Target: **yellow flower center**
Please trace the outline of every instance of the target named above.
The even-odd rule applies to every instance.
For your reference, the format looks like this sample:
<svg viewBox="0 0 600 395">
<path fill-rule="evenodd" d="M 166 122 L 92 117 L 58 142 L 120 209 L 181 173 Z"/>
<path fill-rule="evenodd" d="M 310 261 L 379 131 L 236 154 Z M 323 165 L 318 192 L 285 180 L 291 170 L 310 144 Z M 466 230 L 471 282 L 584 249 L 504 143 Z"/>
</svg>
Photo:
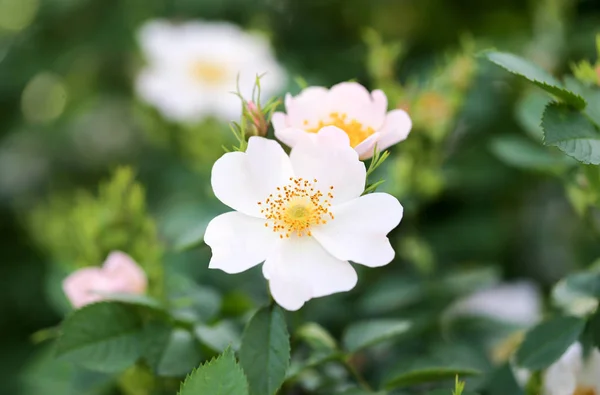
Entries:
<svg viewBox="0 0 600 395">
<path fill-rule="evenodd" d="M 280 238 L 289 237 L 293 234 L 300 236 L 311 236 L 310 226 L 326 224 L 328 219 L 335 219 L 330 211 L 333 186 L 329 186 L 327 194 L 322 192 L 316 187 L 317 180 L 310 181 L 302 178 L 290 177 L 290 183 L 282 187 L 277 187 L 276 192 L 271 194 L 264 202 L 258 202 L 262 213 L 268 221 L 264 224 L 267 227 L 271 226 L 273 231 L 280 233 Z"/>
<path fill-rule="evenodd" d="M 574 395 L 597 395 L 597 393 L 595 389 L 591 387 L 582 386 L 578 386 L 573 394 Z"/>
<path fill-rule="evenodd" d="M 198 61 L 192 64 L 190 72 L 195 79 L 200 82 L 211 85 L 215 85 L 221 83 L 225 80 L 226 74 L 226 69 L 220 64 L 214 62 L 208 61 Z"/>
<path fill-rule="evenodd" d="M 351 146 L 354 148 L 368 137 L 375 133 L 374 129 L 370 127 L 366 127 L 361 123 L 355 119 L 349 119 L 346 113 L 339 114 L 338 112 L 331 112 L 328 120 L 320 120 L 316 127 L 305 129 L 309 132 L 316 133 L 323 127 L 328 126 L 335 126 L 343 130 L 349 137 Z M 306 126 L 310 123 L 306 119 L 303 124 Z"/>
</svg>

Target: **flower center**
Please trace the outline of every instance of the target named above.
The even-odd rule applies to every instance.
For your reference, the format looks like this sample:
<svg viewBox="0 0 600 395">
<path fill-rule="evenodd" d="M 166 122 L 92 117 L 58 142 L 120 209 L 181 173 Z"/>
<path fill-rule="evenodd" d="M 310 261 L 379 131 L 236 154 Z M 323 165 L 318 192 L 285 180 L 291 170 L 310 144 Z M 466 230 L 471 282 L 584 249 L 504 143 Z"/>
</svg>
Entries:
<svg viewBox="0 0 600 395">
<path fill-rule="evenodd" d="M 193 77 L 196 81 L 211 85 L 215 85 L 225 81 L 226 71 L 222 65 L 215 62 L 207 61 L 197 61 L 192 64 L 190 71 Z"/>
<path fill-rule="evenodd" d="M 280 233 L 280 238 L 289 237 L 293 234 L 300 236 L 311 236 L 311 226 L 327 223 L 327 219 L 335 219 L 330 211 L 333 186 L 329 186 L 328 192 L 324 193 L 317 188 L 317 180 L 310 181 L 302 178 L 290 177 L 290 183 L 282 187 L 277 187 L 276 192 L 271 194 L 264 202 L 258 202 L 262 213 L 268 221 L 264 223 L 266 227 L 272 227 L 273 231 Z"/>
<path fill-rule="evenodd" d="M 323 127 L 328 126 L 335 126 L 343 130 L 349 136 L 350 144 L 354 148 L 376 131 L 370 127 L 366 127 L 361 123 L 354 119 L 349 119 L 346 113 L 339 114 L 338 112 L 331 112 L 328 120 L 320 120 L 317 126 L 313 128 L 305 129 L 309 132 L 316 133 Z M 304 126 L 308 125 L 308 120 L 304 120 Z"/>
<path fill-rule="evenodd" d="M 574 392 L 573 395 L 597 395 L 597 393 L 594 388 L 585 386 L 578 386 Z"/>
</svg>

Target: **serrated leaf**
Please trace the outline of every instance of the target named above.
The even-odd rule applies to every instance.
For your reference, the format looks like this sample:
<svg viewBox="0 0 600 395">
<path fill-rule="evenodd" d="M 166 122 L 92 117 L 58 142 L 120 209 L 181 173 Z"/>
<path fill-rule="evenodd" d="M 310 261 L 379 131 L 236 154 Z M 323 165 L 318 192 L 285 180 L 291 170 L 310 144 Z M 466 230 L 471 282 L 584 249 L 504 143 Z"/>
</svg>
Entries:
<svg viewBox="0 0 600 395">
<path fill-rule="evenodd" d="M 239 349 L 240 337 L 240 331 L 230 322 L 226 321 L 222 321 L 212 326 L 201 324 L 196 325 L 194 329 L 196 337 L 200 340 L 200 342 L 215 351 L 222 352 L 228 347 L 230 347 L 234 350 Z"/>
<path fill-rule="evenodd" d="M 587 86 L 576 79 L 568 76 L 565 80 L 565 84 L 568 89 L 580 95 L 588 104 L 583 112 L 598 126 L 600 126 L 600 89 L 596 86 Z"/>
<path fill-rule="evenodd" d="M 57 356 L 87 368 L 105 372 L 116 372 L 121 371 L 136 362 L 141 355 L 141 339 L 142 321 L 135 308 L 129 305 L 118 302 L 103 302 L 86 306 L 72 313 L 61 325 L 62 332 L 57 344 Z"/>
<path fill-rule="evenodd" d="M 590 164 L 600 164 L 600 134 L 596 128 L 586 116 L 564 104 L 552 103 L 546 107 L 542 121 L 542 126 L 544 130 L 544 143 L 547 145 L 555 146 L 568 155 L 583 163 Z"/>
<path fill-rule="evenodd" d="M 181 385 L 178 395 L 248 395 L 248 385 L 244 374 L 235 359 L 232 351 L 228 350 L 225 353 L 194 370 Z"/>
<path fill-rule="evenodd" d="M 283 383 L 290 361 L 290 350 L 289 337 L 284 316 L 280 308 L 276 305 L 271 307 L 264 307 L 257 311 L 248 324 L 243 334 L 239 355 L 240 363 L 248 379 L 250 395 L 273 395 Z"/>
<path fill-rule="evenodd" d="M 379 319 L 355 323 L 348 327 L 343 337 L 344 348 L 353 353 L 365 348 L 396 337 L 406 334 L 412 327 L 412 323 L 406 320 L 392 319 Z"/>
<path fill-rule="evenodd" d="M 403 370 L 396 374 L 390 379 L 386 381 L 385 386 L 387 389 L 391 389 L 438 381 L 449 380 L 453 380 L 457 375 L 460 377 L 478 375 L 482 373 L 480 371 L 469 367 L 436 366 L 422 366 Z"/>
<path fill-rule="evenodd" d="M 568 104 L 578 109 L 583 109 L 586 105 L 585 100 L 580 96 L 568 90 L 555 78 L 542 68 L 520 57 L 513 54 L 500 52 L 494 52 L 490 51 L 485 53 L 487 59 L 506 70 L 527 80 L 533 83 L 547 92 L 559 98 Z"/>
<path fill-rule="evenodd" d="M 499 136 L 493 139 L 490 147 L 493 153 L 502 161 L 508 165 L 515 167 L 529 170 L 548 171 L 553 171 L 575 162 L 561 154 L 555 155 L 547 149 L 520 136 L 507 136 Z"/>
<path fill-rule="evenodd" d="M 580 318 L 567 316 L 560 316 L 541 323 L 534 327 L 527 333 L 523 342 L 517 351 L 516 356 L 516 361 L 519 366 L 533 370 L 540 370 L 549 366 L 558 359 L 568 348 L 572 344 L 578 339 L 585 326 L 585 320 Z"/>
</svg>

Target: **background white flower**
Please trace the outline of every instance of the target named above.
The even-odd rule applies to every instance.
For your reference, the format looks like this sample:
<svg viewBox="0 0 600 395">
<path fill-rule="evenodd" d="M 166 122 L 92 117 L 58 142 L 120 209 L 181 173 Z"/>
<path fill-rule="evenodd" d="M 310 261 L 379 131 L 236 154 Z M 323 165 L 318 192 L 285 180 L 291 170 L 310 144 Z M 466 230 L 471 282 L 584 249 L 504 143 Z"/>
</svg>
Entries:
<svg viewBox="0 0 600 395">
<path fill-rule="evenodd" d="M 63 282 L 63 289 L 67 297 L 73 306 L 77 308 L 106 299 L 109 294 L 123 293 L 124 294 L 144 294 L 147 288 L 147 278 L 144 272 L 129 255 L 118 251 L 113 251 L 107 258 L 102 267 L 89 267 L 77 270 L 69 275 Z"/>
<path fill-rule="evenodd" d="M 348 260 L 371 267 L 389 264 L 395 253 L 386 235 L 401 221 L 403 209 L 397 199 L 386 193 L 373 193 L 361 197 L 365 184 L 366 171 L 356 152 L 350 147 L 347 135 L 336 127 L 326 127 L 312 137 L 305 139 L 294 148 L 289 157 L 277 142 L 259 137 L 251 137 L 246 152 L 227 153 L 216 162 L 212 171 L 212 186 L 215 194 L 222 202 L 235 210 L 216 217 L 208 225 L 204 241 L 213 249 L 209 267 L 232 273 L 242 272 L 264 261 L 263 274 L 268 279 L 271 292 L 278 304 L 289 310 L 297 310 L 309 299 L 352 289 L 357 281 L 357 275 Z"/>
<path fill-rule="evenodd" d="M 542 377 L 542 395 L 596 395 L 600 394 L 600 352 L 594 347 L 588 356 L 584 360 L 582 346 L 578 342 L 569 347 L 559 360 L 549 367 L 544 373 Z"/>
<path fill-rule="evenodd" d="M 518 282 L 500 284 L 491 288 L 478 291 L 454 303 L 449 309 L 447 314 L 452 315 L 460 315 L 483 316 L 501 321 L 526 327 L 534 325 L 541 319 L 542 305 L 541 294 L 539 289 L 536 284 L 528 281 L 516 281 Z"/>
<path fill-rule="evenodd" d="M 371 93 L 362 85 L 352 82 L 346 82 L 335 85 L 330 89 L 321 87 L 310 87 L 305 89 L 297 96 L 286 95 L 285 102 L 287 114 L 277 112 L 273 114 L 272 121 L 276 137 L 287 145 L 292 147 L 308 133 L 315 133 L 325 126 L 336 126 L 345 131 L 349 138 L 351 146 L 356 149 L 362 159 L 371 158 L 376 143 L 378 149 L 382 150 L 407 138 L 412 126 L 412 122 L 405 111 L 398 109 L 387 112 L 387 96 L 380 90 L 376 90 Z"/>
<path fill-rule="evenodd" d="M 181 24 L 173 24 L 160 20 L 147 22 L 139 31 L 139 42 L 148 62 L 147 68 L 140 73 L 136 85 L 139 95 L 146 101 L 157 107 L 165 117 L 181 122 L 194 122 L 210 115 L 229 121 L 238 118 L 241 113 L 241 100 L 230 92 L 236 92 L 236 81 L 239 73 L 239 84 L 242 94 L 250 97 L 257 75 L 265 74 L 261 80 L 262 96 L 267 99 L 283 87 L 286 78 L 285 73 L 274 57 L 269 43 L 263 38 L 245 32 L 235 25 L 223 22 L 189 22 Z"/>
</svg>

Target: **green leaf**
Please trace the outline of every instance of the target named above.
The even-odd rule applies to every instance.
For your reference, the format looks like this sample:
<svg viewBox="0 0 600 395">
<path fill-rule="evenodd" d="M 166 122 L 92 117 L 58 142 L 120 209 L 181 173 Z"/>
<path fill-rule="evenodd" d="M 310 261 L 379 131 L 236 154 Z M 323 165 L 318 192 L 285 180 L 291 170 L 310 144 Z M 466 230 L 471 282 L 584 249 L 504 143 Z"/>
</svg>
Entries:
<svg viewBox="0 0 600 395">
<path fill-rule="evenodd" d="M 578 109 L 583 109 L 586 105 L 585 100 L 580 96 L 568 90 L 556 79 L 542 68 L 518 56 L 508 53 L 490 51 L 485 53 L 487 59 L 506 70 L 527 80 L 533 83 L 547 92 L 559 98 L 568 104 Z"/>
<path fill-rule="evenodd" d="M 589 324 L 588 332 L 591 336 L 591 339 L 594 345 L 598 348 L 600 348 L 600 311 L 597 310 L 594 315 L 593 315 L 589 321 L 588 326 Z"/>
<path fill-rule="evenodd" d="M 600 89 L 596 86 L 586 86 L 576 79 L 568 76 L 565 80 L 566 85 L 568 89 L 578 94 L 584 98 L 588 104 L 583 112 L 598 126 L 600 126 Z"/>
<path fill-rule="evenodd" d="M 387 389 L 391 389 L 438 381 L 453 380 L 458 375 L 459 377 L 478 375 L 482 373 L 475 369 L 469 367 L 435 366 L 423 366 L 421 367 L 415 367 L 403 370 L 396 374 L 390 379 L 386 381 L 385 386 Z"/>
<path fill-rule="evenodd" d="M 141 340 L 142 321 L 135 308 L 129 305 L 118 302 L 103 302 L 86 306 L 74 312 L 62 323 L 62 332 L 57 345 L 57 356 L 93 370 L 108 372 L 116 372 L 121 371 L 135 363 L 141 355 Z"/>
<path fill-rule="evenodd" d="M 335 395 L 386 395 L 389 393 L 383 391 L 373 392 L 367 391 L 363 389 L 357 388 L 351 388 L 353 389 L 349 389 L 342 391 L 344 392 L 336 392 Z"/>
<path fill-rule="evenodd" d="M 582 332 L 585 325 L 585 320 L 580 318 L 565 316 L 560 316 L 537 325 L 530 330 L 526 335 L 524 340 L 516 354 L 516 361 L 519 366 L 533 370 L 540 370 L 547 367 L 560 358 L 570 345 L 574 343 Z"/>
<path fill-rule="evenodd" d="M 413 327 L 412 322 L 406 320 L 392 319 L 379 319 L 355 323 L 348 327 L 344 335 L 343 340 L 344 347 L 350 352 L 353 353 L 365 348 L 382 342 L 405 334 Z"/>
<path fill-rule="evenodd" d="M 250 388 L 250 395 L 273 395 L 284 381 L 285 375 L 290 362 L 290 350 L 289 337 L 284 316 L 280 308 L 275 305 L 271 307 L 264 307 L 257 311 L 248 324 L 243 334 L 239 355 L 240 363 L 247 377 Z"/>
<path fill-rule="evenodd" d="M 450 389 L 437 389 L 426 393 L 428 394 L 425 395 L 453 395 L 452 390 Z M 474 392 L 468 391 L 464 391 L 460 394 L 463 395 L 477 395 L 479 394 Z"/>
<path fill-rule="evenodd" d="M 552 103 L 547 106 L 542 119 L 542 126 L 544 130 L 544 143 L 547 145 L 555 146 L 568 155 L 583 163 L 590 164 L 600 164 L 600 134 L 596 128 L 585 115 L 563 104 Z"/>
<path fill-rule="evenodd" d="M 156 375 L 166 377 L 172 377 L 183 376 L 197 366 L 201 360 L 201 356 L 195 338 L 186 330 L 176 328 L 174 329 L 162 323 L 153 323 L 148 325 L 144 332 L 144 341 L 143 345 L 144 355 L 144 359 Z"/>
<path fill-rule="evenodd" d="M 568 313 L 577 316 L 584 316 L 596 310 L 598 303 L 598 299 L 600 296 L 600 273 L 592 272 L 573 273 L 572 274 L 558 282 L 552 290 L 552 297 L 554 304 L 561 308 Z"/>
<path fill-rule="evenodd" d="M 231 350 L 227 350 L 225 353 L 194 370 L 181 385 L 178 395 L 249 395 L 246 379 Z"/>
<path fill-rule="evenodd" d="M 313 322 L 309 322 L 301 326 L 296 332 L 296 336 L 310 345 L 313 350 L 332 351 L 337 349 L 337 344 L 334 338 L 321 326 Z"/>
<path fill-rule="evenodd" d="M 554 171 L 572 163 L 570 159 L 559 153 L 555 155 L 547 149 L 522 137 L 518 136 L 505 135 L 494 138 L 491 143 L 491 150 L 499 159 L 508 165 L 515 167 L 529 170 L 548 171 Z"/>
<path fill-rule="evenodd" d="M 200 324 L 196 325 L 194 329 L 196 337 L 200 340 L 200 342 L 215 351 L 222 352 L 228 347 L 230 347 L 234 350 L 239 349 L 239 342 L 240 334 L 238 329 L 230 321 L 223 321 L 211 326 Z"/>
</svg>

